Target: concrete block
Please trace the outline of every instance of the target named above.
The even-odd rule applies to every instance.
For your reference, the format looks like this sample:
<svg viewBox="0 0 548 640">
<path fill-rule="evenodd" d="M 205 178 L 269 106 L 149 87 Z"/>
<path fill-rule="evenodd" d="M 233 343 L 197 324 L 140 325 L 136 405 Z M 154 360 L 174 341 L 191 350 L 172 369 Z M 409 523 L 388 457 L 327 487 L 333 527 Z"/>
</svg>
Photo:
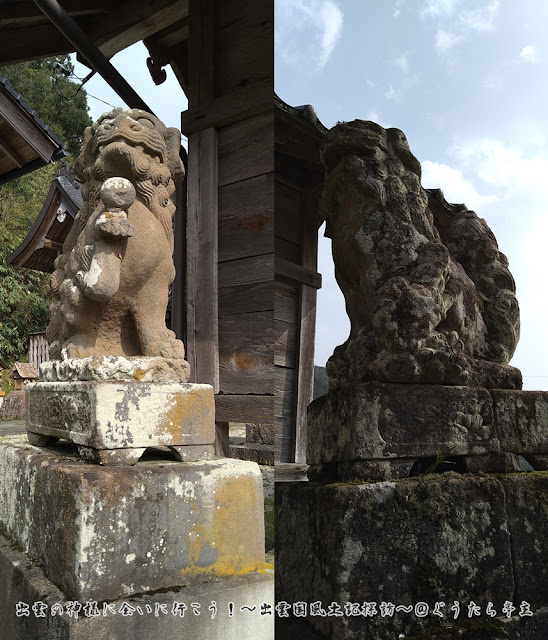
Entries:
<svg viewBox="0 0 548 640">
<path fill-rule="evenodd" d="M 260 570 L 264 568 L 264 528 L 262 476 L 256 463 L 227 459 L 184 463 L 159 459 L 139 462 L 134 467 L 99 467 L 78 460 L 72 445 L 42 449 L 5 440 L 0 448 L 0 526 L 31 559 L 42 567 L 46 576 L 70 598 L 112 599 Z"/>
<path fill-rule="evenodd" d="M 69 598 L 44 576 L 43 572 L 9 541 L 0 535 L 0 616 L 3 640 L 143 640 L 148 638 L 162 640 L 180 640 L 185 637 L 194 640 L 274 640 L 274 578 L 272 569 L 266 569 L 262 573 L 220 578 L 213 582 L 183 587 L 176 590 L 141 595 L 112 601 L 76 600 Z M 77 617 L 67 614 L 67 607 L 75 608 L 82 606 Z M 28 615 L 16 615 L 18 603 L 20 612 L 26 608 Z M 36 612 L 42 612 L 44 617 L 37 617 Z M 101 615 L 90 616 L 94 610 Z"/>
<path fill-rule="evenodd" d="M 87 382 L 74 381 L 70 382 L 41 382 L 27 385 L 27 427 L 30 442 L 37 445 L 45 445 L 53 438 L 64 438 L 82 447 L 81 454 L 87 460 L 104 464 L 134 464 L 140 457 L 146 447 L 159 446 L 211 446 L 215 441 L 214 403 L 213 388 L 207 385 L 181 383 L 175 384 L 119 381 L 115 382 L 95 381 Z M 117 450 L 117 454 L 97 452 Z"/>
</svg>

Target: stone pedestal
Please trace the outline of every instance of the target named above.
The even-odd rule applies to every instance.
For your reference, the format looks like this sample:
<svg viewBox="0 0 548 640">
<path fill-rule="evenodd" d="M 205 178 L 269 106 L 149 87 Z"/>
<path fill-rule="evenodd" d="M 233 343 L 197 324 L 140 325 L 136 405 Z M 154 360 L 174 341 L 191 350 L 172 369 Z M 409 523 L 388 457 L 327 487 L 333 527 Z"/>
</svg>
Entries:
<svg viewBox="0 0 548 640">
<path fill-rule="evenodd" d="M 178 459 L 186 461 L 210 459 L 214 456 L 215 427 L 213 390 L 209 385 L 189 384 L 176 381 L 180 374 L 177 362 L 158 358 L 144 358 L 95 357 L 80 360 L 56 361 L 42 365 L 40 371 L 41 381 L 26 387 L 27 410 L 26 420 L 30 443 L 43 447 L 61 438 L 75 443 L 82 458 L 88 461 L 108 465 L 135 464 L 147 447 L 168 446 Z"/>
<path fill-rule="evenodd" d="M 179 640 L 186 638 L 197 640 L 274 640 L 274 582 L 272 569 L 243 576 L 224 577 L 211 582 L 108 601 L 77 601 L 69 598 L 44 576 L 44 572 L 10 542 L 0 535 L 0 619 L 2 623 L 2 637 L 6 640 L 142 640 L 150 638 L 165 640 Z"/>
<path fill-rule="evenodd" d="M 289 607 L 289 617 L 280 620 L 280 639 L 303 632 L 302 619 L 321 638 L 333 640 L 379 640 L 402 637 L 407 639 L 480 638 L 487 640 L 534 640 L 548 634 L 548 536 L 545 524 L 548 516 L 548 472 L 544 471 L 548 450 L 548 393 L 436 385 L 363 383 L 334 390 L 310 404 L 308 416 L 308 474 L 313 482 L 279 484 L 276 497 L 277 601 L 307 603 L 305 611 Z M 524 456 L 538 471 L 519 474 L 518 455 Z"/>
<path fill-rule="evenodd" d="M 331 391 L 313 402 L 308 409 L 308 442 L 307 461 L 310 466 L 309 476 L 314 479 L 348 480 L 359 478 L 379 481 L 407 477 L 413 472 L 423 472 L 441 455 L 457 465 L 459 471 L 509 472 L 518 470 L 517 455 L 523 455 L 536 470 L 548 469 L 548 392 L 505 390 L 489 390 L 479 387 L 406 384 L 364 383 L 351 385 Z"/>
<path fill-rule="evenodd" d="M 141 462 L 132 467 L 99 468 L 78 459 L 71 444 L 42 451 L 30 445 L 3 443 L 0 447 L 0 526 L 31 560 L 42 567 L 47 577 L 71 600 L 109 600 L 262 570 L 264 566 L 264 532 L 262 478 L 257 464 L 228 459 L 183 463 L 159 459 Z"/>
<path fill-rule="evenodd" d="M 541 613 L 548 604 L 548 531 L 545 525 L 548 514 L 548 472 L 497 476 L 448 473 L 388 482 L 339 483 L 320 485 L 311 482 L 277 485 L 276 584 L 277 602 L 305 602 L 307 622 L 329 640 L 383 640 L 387 638 L 434 638 L 531 639 L 548 637 L 548 615 Z M 302 620 L 291 605 L 287 619 L 279 619 L 281 640 L 292 636 L 281 631 Z M 516 609 L 510 612 L 513 632 L 504 608 L 509 601 Z M 462 637 L 458 630 L 469 630 Z M 530 610 L 534 619 L 525 614 Z"/>
</svg>

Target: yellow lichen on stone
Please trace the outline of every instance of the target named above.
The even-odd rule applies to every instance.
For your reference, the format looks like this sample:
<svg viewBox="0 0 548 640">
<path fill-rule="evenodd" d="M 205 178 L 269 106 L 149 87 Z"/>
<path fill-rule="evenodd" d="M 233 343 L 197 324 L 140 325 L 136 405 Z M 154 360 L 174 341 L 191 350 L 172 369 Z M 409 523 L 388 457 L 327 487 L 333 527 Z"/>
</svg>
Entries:
<svg viewBox="0 0 548 640">
<path fill-rule="evenodd" d="M 260 507 L 262 497 L 259 493 L 260 484 L 251 474 L 239 477 L 233 477 L 223 483 L 214 494 L 214 509 L 210 511 L 211 517 L 196 524 L 189 536 L 188 565 L 180 570 L 181 574 L 188 577 L 219 576 L 228 577 L 256 572 L 267 573 L 273 569 L 272 565 L 264 561 L 264 524 L 262 518 L 256 516 L 262 514 Z M 209 555 L 213 558 L 210 564 L 204 564 L 204 558 Z"/>
<path fill-rule="evenodd" d="M 174 442 L 179 442 L 181 435 L 181 430 L 185 433 L 207 432 L 208 428 L 212 426 L 214 420 L 213 415 L 213 395 L 209 398 L 204 396 L 200 393 L 176 393 L 173 397 L 171 405 L 165 414 L 158 427 L 158 432 L 167 437 Z"/>
<path fill-rule="evenodd" d="M 145 372 L 142 368 L 136 367 L 138 368 L 135 368 L 132 374 L 132 376 L 135 380 L 140 381 L 142 380 L 145 374 Z"/>
</svg>

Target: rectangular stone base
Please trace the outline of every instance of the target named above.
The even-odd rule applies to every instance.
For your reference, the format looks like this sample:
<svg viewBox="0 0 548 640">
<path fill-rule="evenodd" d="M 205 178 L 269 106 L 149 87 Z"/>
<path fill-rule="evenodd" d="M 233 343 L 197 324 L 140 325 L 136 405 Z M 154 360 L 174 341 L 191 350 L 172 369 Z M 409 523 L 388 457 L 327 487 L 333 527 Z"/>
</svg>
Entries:
<svg viewBox="0 0 548 640">
<path fill-rule="evenodd" d="M 68 382 L 40 382 L 26 386 L 27 417 L 26 422 L 31 444 L 43 446 L 56 438 L 64 438 L 80 446 L 82 457 L 90 461 L 106 464 L 133 464 L 147 447 L 162 446 L 174 447 L 177 454 L 181 447 L 194 447 L 194 449 L 181 449 L 180 459 L 212 458 L 215 437 L 213 388 L 208 385 L 181 383 L 168 384 L 128 381 L 72 381 Z"/>
<path fill-rule="evenodd" d="M 306 620 L 328 638 L 363 640 L 381 640 L 398 637 L 400 633 L 412 639 L 424 627 L 475 625 L 478 638 L 543 638 L 543 634 L 536 636 L 503 633 L 508 620 L 503 609 L 507 601 L 513 604 L 512 616 L 520 622 L 519 614 L 527 612 L 526 603 L 534 614 L 548 605 L 548 531 L 546 524 L 548 513 L 548 472 L 500 476 L 446 474 L 391 482 L 318 485 L 311 483 L 279 484 L 276 488 L 276 601 L 318 603 L 326 613 L 331 603 L 336 603 L 341 613 L 322 616 L 319 608 L 306 610 Z M 419 637 L 447 638 L 462 637 L 447 630 L 445 635 L 426 635 Z M 479 607 L 468 618 L 471 602 Z M 455 602 L 460 606 L 457 621 L 455 617 Z M 390 603 L 399 609 L 388 613 Z M 548 629 L 548 618 L 544 616 L 544 629 Z M 296 620 L 291 606 L 289 619 Z M 522 627 L 529 624 L 524 615 Z M 439 615 L 434 613 L 437 602 Z"/>
<path fill-rule="evenodd" d="M 312 479 L 342 479 L 361 478 L 375 480 L 406 478 L 417 461 L 425 468 L 441 456 L 460 459 L 463 471 L 510 472 L 515 470 L 517 455 L 523 455 L 536 470 L 547 469 L 545 457 L 548 452 L 548 392 L 535 392 L 438 385 L 373 383 L 361 383 L 333 390 L 313 402 L 308 409 L 308 442 L 307 461 L 311 468 L 309 474 Z"/>
<path fill-rule="evenodd" d="M 15 549 L 13 544 L 0 535 L 0 616 L 3 640 L 97 640 L 101 639 L 132 640 L 156 639 L 160 640 L 180 640 L 185 637 L 194 640 L 274 640 L 274 589 L 273 570 L 267 570 L 263 573 L 223 578 L 213 582 L 183 587 L 177 590 L 138 596 L 107 602 L 82 600 L 74 601 L 61 592 L 26 555 Z M 77 617 L 67 611 L 81 606 Z"/>
<path fill-rule="evenodd" d="M 228 459 L 183 463 L 160 459 L 142 461 L 131 467 L 100 468 L 80 461 L 70 443 L 45 450 L 15 442 L 4 441 L 0 447 L 0 526 L 31 559 L 42 567 L 46 576 L 63 591 L 67 598 L 113 600 L 132 595 L 261 570 L 264 566 L 264 527 L 262 479 L 259 467 L 255 463 Z"/>
</svg>

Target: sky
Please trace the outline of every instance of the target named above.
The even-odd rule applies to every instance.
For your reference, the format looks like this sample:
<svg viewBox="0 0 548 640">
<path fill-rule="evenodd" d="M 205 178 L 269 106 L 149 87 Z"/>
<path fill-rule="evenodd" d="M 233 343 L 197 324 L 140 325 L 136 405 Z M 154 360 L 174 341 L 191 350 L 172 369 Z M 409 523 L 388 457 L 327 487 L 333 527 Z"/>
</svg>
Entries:
<svg viewBox="0 0 548 640">
<path fill-rule="evenodd" d="M 521 310 L 521 338 L 512 362 L 524 374 L 524 389 L 548 389 L 548 340 L 545 329 L 548 307 L 544 278 L 548 271 L 548 77 L 548 2 L 544 0 L 314 0 L 275 0 L 275 92 L 291 105 L 312 104 L 326 127 L 359 118 L 402 129 L 422 167 L 424 188 L 441 188 L 449 202 L 464 203 L 487 221 L 497 238 L 500 250 L 508 256 Z M 347 340 L 349 329 L 343 298 L 334 279 L 330 242 L 320 234 L 319 268 L 324 283 L 318 294 L 315 363 L 323 366 L 335 347 Z M 155 87 L 146 68 L 147 49 L 140 43 L 116 55 L 112 61 L 167 126 L 179 126 L 180 112 L 186 108 L 186 99 L 169 67 L 167 83 Z M 111 107 L 96 98 L 117 106 L 126 106 L 99 77 L 86 84 L 93 119 Z M 85 75 L 85 67 L 77 66 L 77 73 Z"/>
</svg>

